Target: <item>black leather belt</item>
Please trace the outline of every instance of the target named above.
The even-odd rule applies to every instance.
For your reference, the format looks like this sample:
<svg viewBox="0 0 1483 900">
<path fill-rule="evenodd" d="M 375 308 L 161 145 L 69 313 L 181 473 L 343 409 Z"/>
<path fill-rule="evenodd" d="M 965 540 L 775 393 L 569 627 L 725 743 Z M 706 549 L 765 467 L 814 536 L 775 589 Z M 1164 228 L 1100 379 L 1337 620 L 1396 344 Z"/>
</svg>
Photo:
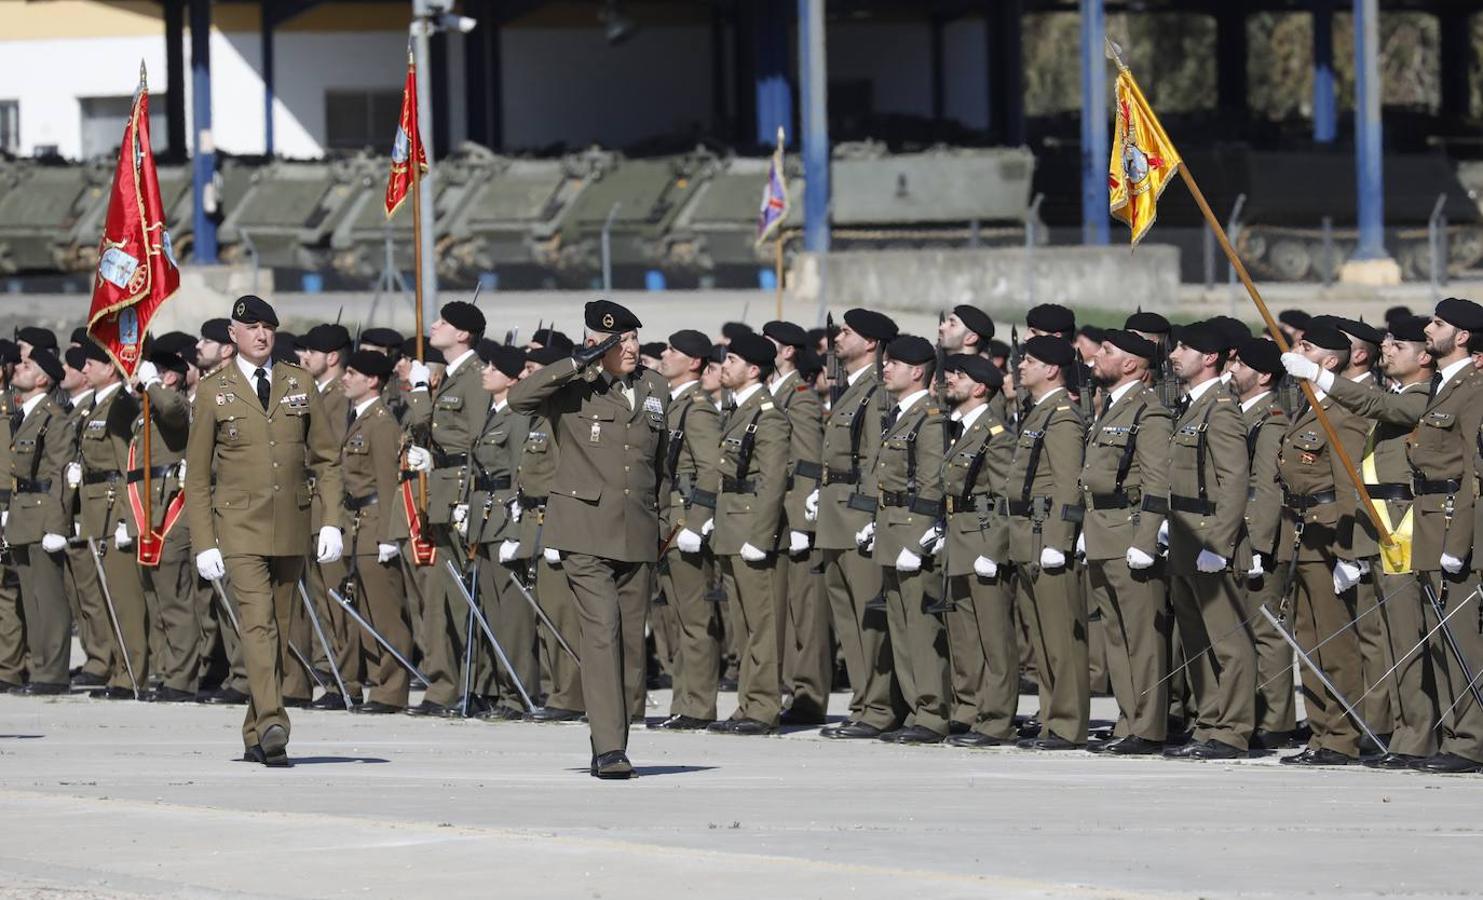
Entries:
<svg viewBox="0 0 1483 900">
<path fill-rule="evenodd" d="M 343 501 L 344 508 L 350 511 L 358 511 L 368 506 L 373 505 L 378 503 L 378 496 L 377 492 L 373 492 L 361 497 L 354 497 L 346 496 Z"/>
<path fill-rule="evenodd" d="M 878 505 L 877 498 L 861 494 L 857 492 L 850 495 L 847 501 L 847 507 L 854 510 L 873 514 L 877 511 Z"/>
<path fill-rule="evenodd" d="M 1337 498 L 1336 492 L 1332 490 L 1323 491 L 1312 494 L 1304 495 L 1292 494 L 1284 490 L 1284 506 L 1292 511 L 1301 512 L 1314 507 L 1335 502 Z"/>
<path fill-rule="evenodd" d="M 1203 500 L 1199 498 L 1176 495 L 1170 495 L 1169 500 L 1169 508 L 1176 511 L 1200 515 L 1213 515 L 1216 510 L 1216 503 L 1207 499 Z"/>
<path fill-rule="evenodd" d="M 475 490 L 489 492 L 508 489 L 512 483 L 510 476 L 494 476 L 480 475 L 475 478 L 473 486 Z"/>
<path fill-rule="evenodd" d="M 820 480 L 824 473 L 823 466 L 819 463 L 800 460 L 795 464 L 794 471 L 795 476 L 815 479 Z"/>
<path fill-rule="evenodd" d="M 1087 494 L 1088 506 L 1094 511 L 1127 509 L 1135 504 L 1125 491 L 1120 492 L 1102 493 L 1093 493 Z"/>
<path fill-rule="evenodd" d="M 1413 495 L 1449 495 L 1459 493 L 1462 483 L 1457 479 L 1434 480 L 1414 479 L 1412 485 Z"/>
<path fill-rule="evenodd" d="M 152 467 L 149 471 L 151 479 L 159 479 L 167 477 L 174 470 L 174 466 L 169 465 Z M 142 468 L 131 470 L 127 473 L 127 483 L 133 484 L 144 480 L 144 471 Z"/>
<path fill-rule="evenodd" d="M 546 505 L 547 499 L 546 495 L 537 496 L 520 493 L 518 496 L 518 501 L 522 508 L 527 509 L 534 508 Z"/>
<path fill-rule="evenodd" d="M 925 516 L 936 517 L 942 513 L 942 502 L 925 500 L 915 495 L 905 492 L 882 491 L 880 497 L 880 506 L 892 508 L 905 508 Z"/>
<path fill-rule="evenodd" d="M 467 452 L 462 453 L 446 454 L 438 453 L 434 455 L 434 459 L 437 469 L 454 469 L 463 467 L 468 464 L 469 456 Z"/>
<path fill-rule="evenodd" d="M 851 471 L 838 472 L 825 467 L 823 470 L 823 485 L 844 484 L 856 484 L 859 480 L 859 472 L 851 470 Z"/>
<path fill-rule="evenodd" d="M 1397 501 L 1409 501 L 1415 498 L 1410 484 L 1400 483 L 1380 483 L 1374 484 L 1366 483 L 1364 487 L 1372 500 Z"/>
<path fill-rule="evenodd" d="M 982 507 L 987 511 L 994 507 L 996 499 L 992 493 L 965 497 L 953 495 L 944 498 L 944 509 L 949 514 L 977 511 L 980 507 L 980 497 L 984 501 Z"/>
<path fill-rule="evenodd" d="M 52 485 L 52 479 L 42 479 L 36 480 L 17 478 L 15 481 L 14 494 L 39 493 L 48 493 Z"/>
<path fill-rule="evenodd" d="M 755 493 L 756 489 L 756 484 L 754 479 L 737 479 L 731 476 L 723 476 L 721 484 L 721 493 Z"/>
<path fill-rule="evenodd" d="M 116 471 L 102 471 L 98 472 L 85 473 L 82 479 L 82 485 L 91 485 L 103 483 L 112 483 L 123 479 L 123 473 Z"/>
<path fill-rule="evenodd" d="M 697 488 L 693 488 L 689 498 L 689 504 L 693 506 L 698 506 L 715 510 L 716 506 L 716 492 L 707 491 Z"/>
</svg>

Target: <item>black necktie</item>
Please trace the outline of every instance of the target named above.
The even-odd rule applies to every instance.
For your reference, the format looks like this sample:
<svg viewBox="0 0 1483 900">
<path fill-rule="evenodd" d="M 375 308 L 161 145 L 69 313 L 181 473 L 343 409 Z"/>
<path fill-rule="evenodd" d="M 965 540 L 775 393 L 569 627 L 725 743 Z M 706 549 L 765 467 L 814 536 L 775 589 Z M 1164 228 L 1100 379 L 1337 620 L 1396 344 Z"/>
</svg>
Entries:
<svg viewBox="0 0 1483 900">
<path fill-rule="evenodd" d="M 964 431 L 964 423 L 960 420 L 950 420 L 948 424 L 948 430 L 950 443 L 954 443 L 961 438 Z"/>
<path fill-rule="evenodd" d="M 885 417 L 882 428 L 883 433 L 889 432 L 896 422 L 900 414 L 900 407 L 897 405 L 891 407 Z"/>
<path fill-rule="evenodd" d="M 1436 371 L 1431 378 L 1428 399 L 1429 401 L 1435 398 L 1441 386 L 1443 377 L 1441 371 Z"/>
<path fill-rule="evenodd" d="M 258 367 L 254 372 L 254 376 L 257 381 L 256 388 L 257 395 L 264 410 L 268 409 L 270 389 L 266 370 L 262 367 Z"/>
<path fill-rule="evenodd" d="M 1098 419 L 1104 418 L 1109 412 L 1112 401 L 1112 397 L 1110 393 L 1103 396 L 1103 398 L 1098 415 Z"/>
<path fill-rule="evenodd" d="M 350 427 L 352 427 L 357 417 L 357 412 L 354 406 L 347 409 L 346 427 L 348 432 Z"/>
<path fill-rule="evenodd" d="M 18 407 L 12 413 L 10 417 L 11 430 L 12 436 L 20 429 L 25 417 L 25 413 L 23 408 Z"/>
</svg>

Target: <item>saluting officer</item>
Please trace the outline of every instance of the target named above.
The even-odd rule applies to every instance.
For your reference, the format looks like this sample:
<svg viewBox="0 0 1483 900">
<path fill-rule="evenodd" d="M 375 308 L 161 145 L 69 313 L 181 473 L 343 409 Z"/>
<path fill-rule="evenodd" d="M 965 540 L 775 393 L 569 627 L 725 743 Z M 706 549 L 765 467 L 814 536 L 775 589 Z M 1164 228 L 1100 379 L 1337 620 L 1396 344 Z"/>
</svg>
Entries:
<svg viewBox="0 0 1483 900">
<path fill-rule="evenodd" d="M 558 451 L 557 473 L 552 482 L 544 530 L 545 554 L 559 556 L 582 617 L 580 653 L 583 695 L 591 728 L 592 775 L 601 778 L 629 778 L 634 772 L 626 753 L 631 710 L 642 707 L 645 681 L 644 628 L 660 541 L 660 498 L 669 499 L 665 462 L 667 389 L 657 375 L 638 371 L 638 318 L 619 304 L 600 300 L 586 304 L 587 342 L 568 359 L 548 366 L 511 389 L 509 400 L 515 410 L 543 415 L 549 422 Z"/>
<path fill-rule="evenodd" d="M 243 723 L 244 759 L 275 767 L 288 765 L 289 720 L 283 704 L 282 685 L 288 625 L 305 563 L 303 548 L 308 540 L 311 497 L 308 475 L 326 497 L 341 496 L 343 489 L 339 454 L 320 399 L 307 372 L 294 364 L 272 360 L 278 318 L 269 303 L 248 294 L 234 302 L 230 331 L 236 350 L 232 362 L 202 380 L 198 388 L 186 458 L 186 509 L 199 575 L 210 582 L 228 576 L 236 608 L 251 695 Z M 327 504 L 318 543 L 317 562 L 324 564 L 341 556 L 340 507 Z"/>
</svg>

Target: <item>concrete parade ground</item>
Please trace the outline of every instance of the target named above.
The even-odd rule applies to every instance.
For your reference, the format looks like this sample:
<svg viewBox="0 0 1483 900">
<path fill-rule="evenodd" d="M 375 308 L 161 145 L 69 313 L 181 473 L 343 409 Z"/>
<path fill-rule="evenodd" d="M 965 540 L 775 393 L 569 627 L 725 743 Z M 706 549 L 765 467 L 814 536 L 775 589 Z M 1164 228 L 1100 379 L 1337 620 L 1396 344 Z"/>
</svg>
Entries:
<svg viewBox="0 0 1483 900">
<path fill-rule="evenodd" d="M 241 708 L 0 696 L 0 898 L 233 897 L 892 898 L 1211 896 L 1456 896 L 1483 893 L 1483 777 L 1380 772 L 1363 769 L 1292 770 L 1272 755 L 1232 764 L 1105 758 L 1088 754 L 895 746 L 822 740 L 815 729 L 797 729 L 774 739 L 633 731 L 629 750 L 640 776 L 624 783 L 589 778 L 586 727 L 293 711 L 292 768 L 278 771 L 239 761 Z M 650 721 L 668 711 L 668 691 L 650 693 Z M 1113 715 L 1113 701 L 1097 698 L 1093 721 Z M 842 713 L 848 698 L 836 694 L 832 710 Z M 735 704 L 723 694 L 722 716 Z"/>
</svg>

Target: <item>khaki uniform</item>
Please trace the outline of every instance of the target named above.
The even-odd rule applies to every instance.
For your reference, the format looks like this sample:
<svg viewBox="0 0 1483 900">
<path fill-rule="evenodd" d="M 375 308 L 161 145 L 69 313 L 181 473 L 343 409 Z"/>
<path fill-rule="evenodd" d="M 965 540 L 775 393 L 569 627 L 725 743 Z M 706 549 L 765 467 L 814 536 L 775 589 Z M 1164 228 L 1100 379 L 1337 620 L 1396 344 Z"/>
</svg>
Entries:
<svg viewBox="0 0 1483 900">
<path fill-rule="evenodd" d="M 1294 418 L 1283 439 L 1278 465 L 1286 510 L 1278 546 L 1278 563 L 1288 565 L 1293 577 L 1288 587 L 1291 599 L 1294 636 L 1345 698 L 1352 701 L 1363 693 L 1360 647 L 1354 629 L 1345 627 L 1355 618 L 1350 604 L 1333 593 L 1333 571 L 1337 559 L 1354 560 L 1351 538 L 1356 507 L 1353 490 L 1345 487 L 1349 480 L 1312 408 Z M 1309 748 L 1333 750 L 1357 758 L 1360 729 L 1306 665 L 1300 671 L 1308 721 L 1313 732 Z M 1366 422 L 1325 397 L 1321 402 L 1352 461 L 1361 457 L 1367 429 Z"/>
<path fill-rule="evenodd" d="M 781 593 L 786 588 L 786 572 L 777 550 L 787 548 L 783 507 L 786 490 L 790 435 L 788 417 L 776 407 L 765 385 L 758 384 L 746 399 L 722 418 L 716 490 L 716 516 L 710 544 L 723 573 L 735 586 L 730 606 L 739 657 L 738 706 L 735 718 L 752 720 L 776 726 L 781 710 L 781 663 L 777 617 L 783 605 Z M 764 560 L 750 563 L 740 555 L 744 543 L 768 554 Z"/>
<path fill-rule="evenodd" d="M 852 690 L 849 719 L 886 731 L 900 721 L 899 700 L 892 675 L 888 625 L 884 614 L 866 606 L 879 595 L 882 585 L 882 570 L 871 553 L 856 546 L 856 534 L 872 521 L 875 487 L 870 481 L 880 444 L 882 416 L 891 402 L 881 387 L 877 374 L 868 365 L 852 382 L 832 407 L 824 429 L 822 452 L 824 471 L 819 500 L 815 544 L 823 554 L 826 592 Z"/>
<path fill-rule="evenodd" d="M 65 413 L 49 396 L 43 396 L 24 418 L 10 441 L 13 477 L 6 533 L 18 572 L 24 614 L 29 676 L 32 683 L 68 685 L 72 617 L 63 582 L 63 554 L 44 552 L 40 542 L 46 533 L 69 536 L 70 525 L 61 505 L 63 470 L 70 460 Z"/>
<path fill-rule="evenodd" d="M 282 681 L 287 653 L 285 633 L 293 607 L 299 604 L 296 587 L 304 566 L 303 548 L 309 543 L 311 493 L 308 477 L 325 497 L 342 496 L 343 488 L 338 448 L 311 377 L 299 366 L 276 362 L 267 375 L 271 382 L 267 409 L 260 405 L 253 382 L 233 360 L 200 379 L 186 458 L 186 512 L 196 555 L 216 547 L 221 552 L 242 632 L 241 638 L 251 694 L 242 728 L 245 745 L 252 748 L 269 726 L 291 727 L 282 702 Z M 343 518 L 338 507 L 326 504 L 323 525 L 339 527 Z"/>
<path fill-rule="evenodd" d="M 788 530 L 801 532 L 809 536 L 809 550 L 798 554 L 791 553 L 789 540 L 783 541 L 786 555 L 778 564 L 786 572 L 786 597 L 780 598 L 779 633 L 782 644 L 782 681 L 785 693 L 793 695 L 789 712 L 801 718 L 822 720 L 827 711 L 833 673 L 829 607 L 821 594 L 821 579 L 817 573 L 822 557 L 814 539 L 815 523 L 807 518 L 804 501 L 821 483 L 822 469 L 823 414 L 818 394 L 793 371 L 770 388 L 776 405 L 788 418 L 790 429 L 788 489 L 784 502 Z"/>
<path fill-rule="evenodd" d="M 875 518 L 874 558 L 881 567 L 894 672 L 907 711 L 903 727 L 919 726 L 945 736 L 952 704 L 946 628 L 941 617 L 927 610 L 926 581 L 941 578 L 921 544 L 924 533 L 934 525 L 941 513 L 943 490 L 940 474 L 945 456 L 945 419 L 928 394 L 923 393 L 902 412 L 898 403 L 891 404 L 871 480 L 877 487 L 878 505 Z M 916 571 L 903 571 L 896 566 L 902 550 L 915 554 L 922 562 Z"/>
<path fill-rule="evenodd" d="M 1248 618 L 1231 568 L 1244 527 L 1247 491 L 1250 479 L 1245 430 L 1237 402 L 1223 383 L 1209 384 L 1174 421 L 1169 448 L 1169 540 L 1167 562 L 1170 597 L 1184 651 L 1191 661 L 1185 672 L 1198 710 L 1192 736 L 1197 743 L 1215 740 L 1245 751 L 1254 728 L 1256 660 L 1252 633 L 1241 624 Z M 1227 559 L 1227 569 L 1213 573 L 1198 572 L 1196 562 L 1203 549 Z"/>
<path fill-rule="evenodd" d="M 336 656 L 334 663 L 353 698 L 361 692 L 359 683 L 344 673 L 359 669 L 360 629 L 340 607 L 329 600 L 326 591 L 326 579 L 317 560 L 317 534 L 323 522 L 324 506 L 335 502 L 335 498 L 324 498 L 316 488 L 311 499 L 310 541 L 306 549 L 305 583 L 307 592 L 313 603 L 321 626 Z M 344 393 L 343 377 L 335 376 L 319 390 L 327 421 L 337 446 L 343 446 L 349 422 L 350 405 Z M 327 672 L 331 664 L 314 632 L 303 602 L 295 606 L 289 632 L 296 645 L 309 653 L 316 668 Z M 307 673 L 295 665 L 286 672 L 284 693 L 287 698 L 307 698 L 313 694 Z M 338 685 L 330 684 L 330 690 L 337 693 Z"/>
<path fill-rule="evenodd" d="M 677 625 L 671 715 L 706 720 L 715 720 L 721 649 L 721 627 L 716 604 L 706 600 L 705 552 L 683 554 L 672 541 L 661 567 L 662 587 Z M 691 383 L 673 397 L 666 411 L 666 426 L 669 432 L 666 464 L 670 481 L 667 529 L 687 528 L 699 534 L 707 521 L 716 516 L 716 488 L 720 479 L 720 415 L 696 381 Z"/>
<path fill-rule="evenodd" d="M 1090 590 L 1089 602 L 1101 609 L 1107 646 L 1106 669 L 1120 711 L 1113 735 L 1130 735 L 1160 743 L 1167 737 L 1169 612 L 1165 581 L 1158 561 L 1157 537 L 1167 511 L 1168 480 L 1166 464 L 1172 417 L 1152 390 L 1140 384 L 1129 387 L 1093 422 L 1088 434 L 1080 481 L 1085 512 L 1083 528 Z M 1134 571 L 1126 561 L 1129 548 L 1136 548 L 1156 561 L 1152 567 Z"/>
<path fill-rule="evenodd" d="M 544 545 L 558 550 L 581 615 L 582 684 L 594 755 L 626 749 L 631 712 L 642 707 L 645 687 L 644 616 L 653 591 L 653 570 L 661 540 L 659 498 L 669 498 L 668 479 L 664 472 L 666 387 L 657 376 L 640 369 L 630 378 L 631 395 L 595 368 L 579 375 L 572 360 L 561 360 L 527 377 L 510 389 L 510 407 L 545 417 L 558 451 L 557 471 L 551 483 L 543 534 Z"/>
<path fill-rule="evenodd" d="M 482 430 L 490 398 L 481 383 L 481 364 L 471 350 L 432 392 L 417 390 L 407 393 L 408 409 L 404 424 L 433 454 L 433 469 L 428 475 L 427 537 L 435 542 L 438 562 L 419 571 L 424 605 L 421 635 L 425 644 L 423 670 L 432 683 L 427 687 L 426 700 L 445 707 L 455 704 L 461 693 L 462 635 L 469 609 L 450 579 L 443 561 L 451 558 L 460 568 L 466 564 L 466 550 L 451 525 L 453 507 L 465 502 L 472 488 L 472 470 L 469 464 L 473 444 Z"/>
<path fill-rule="evenodd" d="M 99 585 L 96 567 L 86 544 L 70 540 L 65 555 L 64 581 L 85 660 L 80 671 L 99 678 L 106 678 L 111 668 L 111 661 L 116 645 L 108 612 Z M 92 410 L 93 392 L 89 389 L 72 401 L 66 424 L 69 447 L 69 463 L 80 459 L 79 437 L 83 421 Z M 72 537 L 77 518 L 77 489 L 69 487 L 63 479 L 61 503 L 68 523 L 64 536 Z"/>
<path fill-rule="evenodd" d="M 1245 534 L 1236 556 L 1237 573 L 1251 572 L 1250 557 L 1260 554 L 1264 574 L 1256 578 L 1241 578 L 1245 604 L 1244 610 L 1255 645 L 1257 669 L 1255 730 L 1270 735 L 1290 734 L 1296 727 L 1296 709 L 1291 648 L 1259 610 L 1263 604 L 1276 613 L 1283 597 L 1283 572 L 1277 564 L 1277 542 L 1284 509 L 1281 485 L 1277 475 L 1277 461 L 1280 445 L 1289 423 L 1276 395 L 1270 393 L 1242 412 L 1250 465 L 1250 476 L 1245 514 Z"/>
<path fill-rule="evenodd" d="M 412 646 L 402 569 L 397 559 L 378 563 L 378 544 L 397 545 L 408 536 L 408 526 L 401 502 L 398 466 L 401 442 L 399 425 L 382 400 L 366 408 L 348 428 L 340 455 L 344 492 L 341 505 L 348 523 L 342 559 L 322 566 L 327 585 L 336 589 L 405 658 L 411 660 Z M 352 620 L 355 638 L 339 646 L 354 646 L 359 653 L 341 673 L 346 682 L 363 685 L 365 700 L 397 707 L 407 706 L 410 675 L 391 654 Z"/>
<path fill-rule="evenodd" d="M 12 565 L 2 565 L 0 569 L 0 690 L 20 685 L 24 679 L 26 660 L 26 645 L 19 582 Z M 12 418 L 16 405 L 7 384 L 0 391 L 0 475 L 3 479 L 3 487 L 0 491 L 0 510 L 8 511 L 12 493 L 12 460 L 11 456 Z M 7 553 L 5 562 L 13 563 L 13 554 Z"/>
<path fill-rule="evenodd" d="M 1057 388 L 1038 400 L 1023 419 L 1005 485 L 1006 500 L 1001 504 L 1009 516 L 1009 558 L 1021 572 L 1020 582 L 1029 597 L 1028 612 L 1040 694 L 1042 738 L 1053 736 L 1081 745 L 1087 740 L 1090 699 L 1086 601 L 1072 563 L 1082 509 L 1078 481 L 1084 451 L 1085 431 L 1079 411 L 1063 389 Z M 1041 549 L 1052 548 L 1063 552 L 1067 564 L 1053 570 L 1041 566 Z"/>
</svg>

